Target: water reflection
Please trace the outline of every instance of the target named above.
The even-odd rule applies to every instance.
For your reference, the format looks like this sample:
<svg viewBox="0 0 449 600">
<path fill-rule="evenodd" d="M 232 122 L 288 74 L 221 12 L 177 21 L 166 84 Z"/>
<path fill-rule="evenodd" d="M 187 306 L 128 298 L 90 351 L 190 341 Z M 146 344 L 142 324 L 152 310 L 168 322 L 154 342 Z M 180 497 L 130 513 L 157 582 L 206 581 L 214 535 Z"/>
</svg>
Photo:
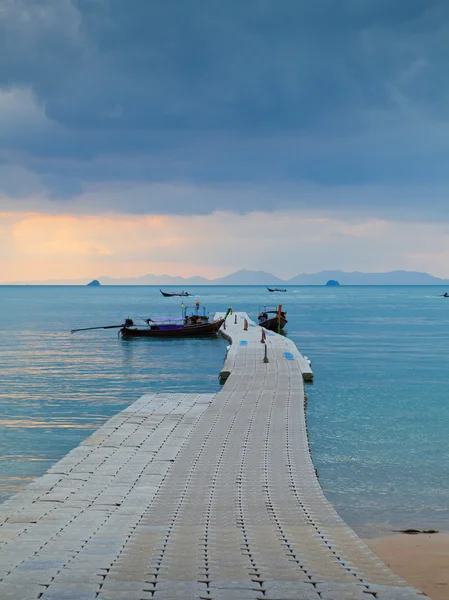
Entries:
<svg viewBox="0 0 449 600">
<path fill-rule="evenodd" d="M 92 429 L 99 425 L 96 423 L 91 422 L 85 423 L 78 423 L 74 420 L 70 421 L 63 421 L 57 418 L 47 421 L 41 421 L 22 419 L 0 419 L 0 427 L 11 428 L 21 428 L 25 429 L 46 428 L 44 429 L 53 428 L 88 429 Z"/>
</svg>

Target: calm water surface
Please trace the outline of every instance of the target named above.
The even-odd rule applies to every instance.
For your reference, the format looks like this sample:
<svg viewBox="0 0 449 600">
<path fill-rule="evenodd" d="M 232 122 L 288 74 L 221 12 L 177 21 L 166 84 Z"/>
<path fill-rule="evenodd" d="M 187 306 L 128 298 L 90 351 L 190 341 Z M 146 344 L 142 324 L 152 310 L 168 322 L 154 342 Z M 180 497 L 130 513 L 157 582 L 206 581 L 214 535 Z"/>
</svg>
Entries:
<svg viewBox="0 0 449 600">
<path fill-rule="evenodd" d="M 308 388 L 308 420 L 313 456 L 325 493 L 345 520 L 361 535 L 375 535 L 406 527 L 449 529 L 449 300 L 437 296 L 445 290 L 437 287 L 293 287 L 285 294 L 269 294 L 264 287 L 189 287 L 195 297 L 187 302 L 202 301 L 212 314 L 231 305 L 255 318 L 260 304 L 283 302 L 288 312 L 288 335 L 312 361 L 316 382 Z M 109 418 L 148 391 L 218 392 L 218 374 L 223 362 L 227 342 L 220 338 L 197 340 L 119 340 L 116 330 L 103 330 L 70 335 L 70 328 L 121 323 L 126 316 L 137 318 L 180 313 L 180 298 L 163 298 L 156 287 L 86 287 L 0 286 L 0 500 L 17 491 L 60 458 Z"/>
</svg>

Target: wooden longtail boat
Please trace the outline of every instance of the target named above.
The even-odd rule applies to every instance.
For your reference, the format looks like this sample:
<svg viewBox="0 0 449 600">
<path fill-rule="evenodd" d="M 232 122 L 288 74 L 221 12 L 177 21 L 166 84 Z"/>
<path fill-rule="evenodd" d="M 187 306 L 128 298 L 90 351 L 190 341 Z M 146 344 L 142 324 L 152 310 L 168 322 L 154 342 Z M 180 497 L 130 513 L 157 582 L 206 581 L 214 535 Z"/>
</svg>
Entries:
<svg viewBox="0 0 449 600">
<path fill-rule="evenodd" d="M 283 288 L 271 288 L 267 287 L 267 290 L 270 292 L 287 292 L 287 289 Z"/>
<path fill-rule="evenodd" d="M 282 311 L 282 304 L 277 307 L 273 307 L 263 306 L 259 307 L 258 324 L 262 327 L 269 330 L 278 332 L 283 329 L 288 322 L 286 318 L 286 311 Z"/>
<path fill-rule="evenodd" d="M 122 325 L 114 325 L 98 327 L 92 327 L 72 330 L 71 333 L 82 331 L 98 329 L 111 329 L 115 328 L 119 329 L 119 333 L 123 338 L 140 337 L 160 337 L 179 338 L 210 335 L 216 334 L 225 321 L 231 309 L 228 310 L 225 317 L 211 322 L 208 315 L 203 307 L 202 315 L 200 312 L 200 303 L 197 302 L 192 312 L 189 312 L 187 307 L 182 306 L 182 317 L 155 317 L 143 319 L 145 325 L 140 326 L 136 325 L 132 319 L 127 318 Z"/>
<path fill-rule="evenodd" d="M 165 292 L 160 289 L 161 290 L 159 290 L 164 297 L 184 297 L 189 296 L 191 295 L 187 292 L 182 291 L 181 293 L 175 293 Z"/>
<path fill-rule="evenodd" d="M 149 321 L 146 327 L 129 326 L 129 325 L 122 327 L 119 332 L 123 338 L 138 337 L 161 337 L 180 338 L 197 336 L 212 335 L 216 334 L 225 321 L 224 318 L 214 321 L 198 322 L 193 324 L 189 324 L 183 320 L 160 320 L 155 318 Z"/>
</svg>

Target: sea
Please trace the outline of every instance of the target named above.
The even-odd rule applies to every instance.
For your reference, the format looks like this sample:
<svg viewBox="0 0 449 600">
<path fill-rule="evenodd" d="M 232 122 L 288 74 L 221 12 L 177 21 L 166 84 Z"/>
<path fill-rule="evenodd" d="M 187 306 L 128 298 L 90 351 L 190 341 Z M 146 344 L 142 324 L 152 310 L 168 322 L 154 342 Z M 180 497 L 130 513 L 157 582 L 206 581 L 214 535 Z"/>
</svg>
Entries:
<svg viewBox="0 0 449 600">
<path fill-rule="evenodd" d="M 446 290 L 440 287 L 396 286 L 287 287 L 287 293 L 269 293 L 264 286 L 213 286 L 189 287 L 192 298 L 164 298 L 154 286 L 0 286 L 0 501 L 17 492 L 47 469 L 115 414 L 147 392 L 219 392 L 219 375 L 228 342 L 221 338 L 173 340 L 142 339 L 120 340 L 115 329 L 103 329 L 70 334 L 72 328 L 122 324 L 125 317 L 181 316 L 181 300 L 188 306 L 198 302 L 212 315 L 231 306 L 256 320 L 260 306 L 282 304 L 287 311 L 288 324 L 285 333 L 312 362 L 315 383 L 307 385 L 307 418 L 313 460 L 325 493 L 343 519 L 361 536 L 378 537 L 405 528 L 449 530 L 449 298 L 440 297 Z"/>
</svg>

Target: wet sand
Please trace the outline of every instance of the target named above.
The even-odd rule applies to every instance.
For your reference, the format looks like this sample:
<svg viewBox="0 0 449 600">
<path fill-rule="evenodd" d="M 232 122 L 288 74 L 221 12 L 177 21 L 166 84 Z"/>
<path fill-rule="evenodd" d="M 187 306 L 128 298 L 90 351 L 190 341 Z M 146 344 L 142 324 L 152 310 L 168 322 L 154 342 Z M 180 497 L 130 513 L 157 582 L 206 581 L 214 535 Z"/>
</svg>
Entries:
<svg viewBox="0 0 449 600">
<path fill-rule="evenodd" d="M 433 600 L 449 600 L 449 533 L 439 533 L 437 534 L 419 534 L 413 535 L 401 534 L 375 539 L 368 539 L 364 540 L 371 550 L 376 553 L 385 564 L 409 583 L 425 593 Z"/>
</svg>

